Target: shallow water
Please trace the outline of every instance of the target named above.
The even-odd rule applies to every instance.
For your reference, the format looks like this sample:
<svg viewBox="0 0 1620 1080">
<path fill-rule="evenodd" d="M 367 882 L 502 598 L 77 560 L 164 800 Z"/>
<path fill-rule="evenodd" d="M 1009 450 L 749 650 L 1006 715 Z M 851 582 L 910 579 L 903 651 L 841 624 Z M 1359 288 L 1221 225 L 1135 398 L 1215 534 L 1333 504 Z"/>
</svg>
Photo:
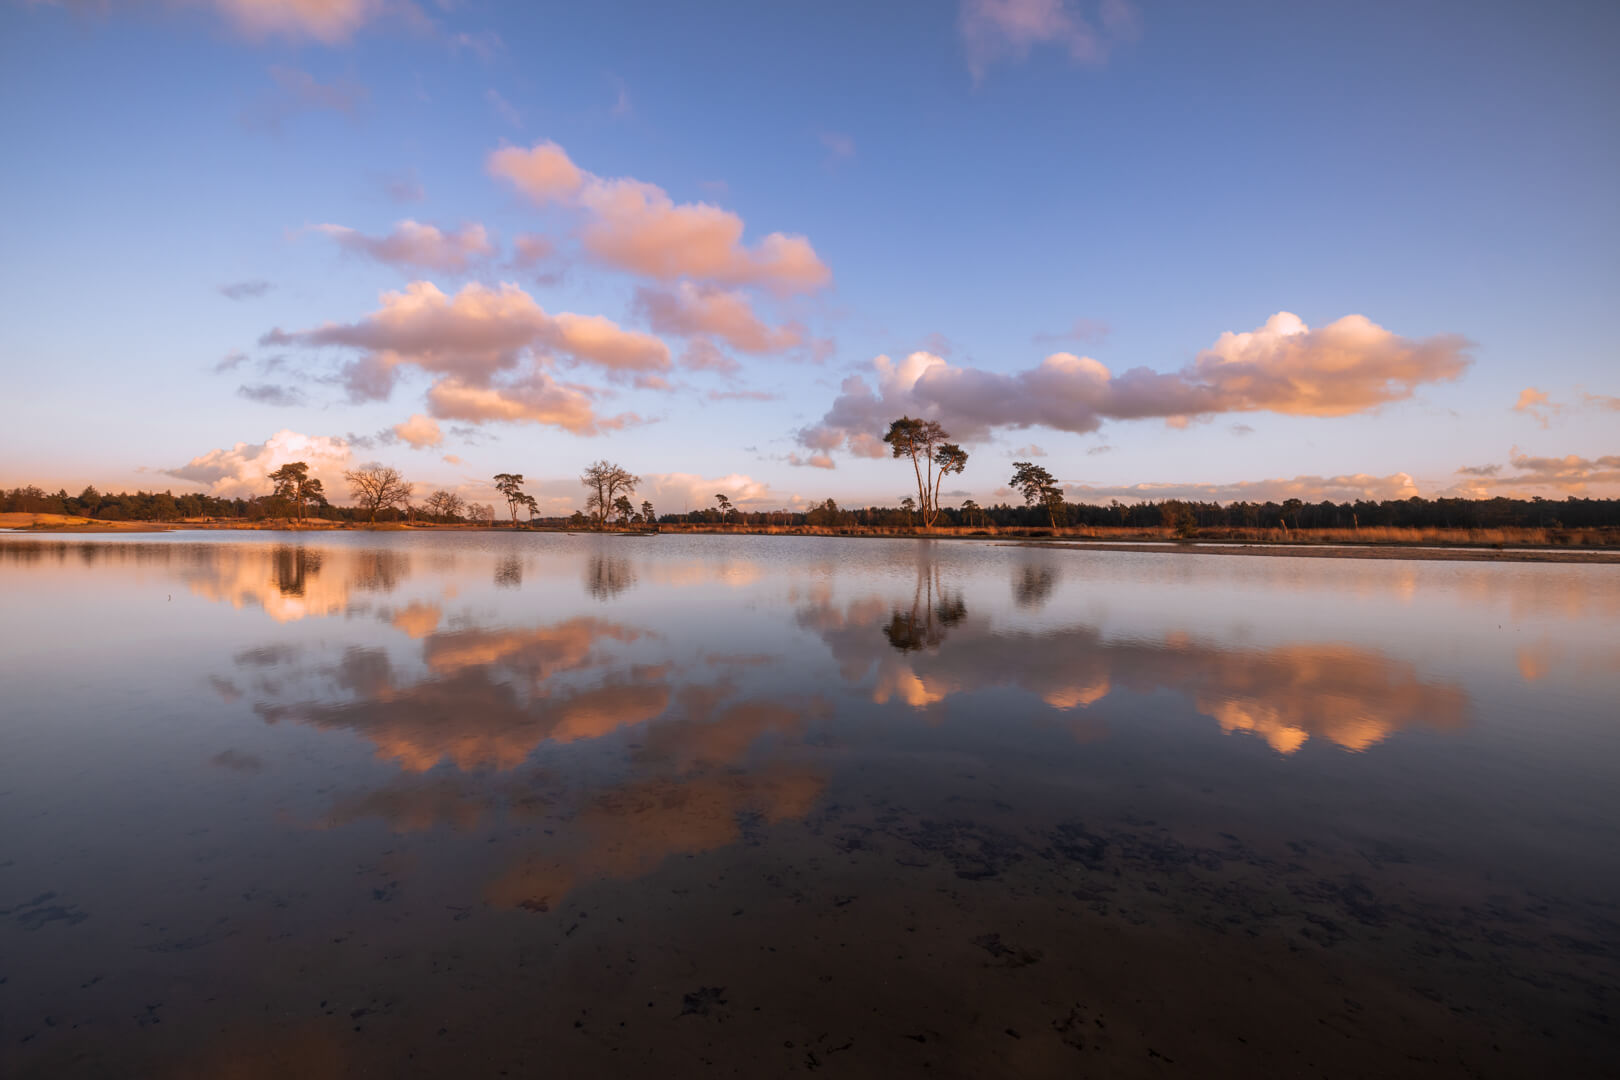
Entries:
<svg viewBox="0 0 1620 1080">
<path fill-rule="evenodd" d="M 180 533 L 0 542 L 5 647 L 0 665 L 0 1073 L 7 1076 L 674 1075 L 768 1076 L 825 1068 L 841 1075 L 1599 1075 L 1620 1057 L 1620 567 L 1272 558 L 1217 559 L 980 544 L 788 537 Z"/>
</svg>

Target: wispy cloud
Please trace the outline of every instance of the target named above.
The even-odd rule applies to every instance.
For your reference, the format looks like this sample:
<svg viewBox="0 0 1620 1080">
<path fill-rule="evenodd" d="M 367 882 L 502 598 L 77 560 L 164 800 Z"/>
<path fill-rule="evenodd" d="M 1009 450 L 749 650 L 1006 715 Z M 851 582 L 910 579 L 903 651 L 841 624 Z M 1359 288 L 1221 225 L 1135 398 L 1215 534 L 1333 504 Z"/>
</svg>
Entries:
<svg viewBox="0 0 1620 1080">
<path fill-rule="evenodd" d="M 1100 344 L 1106 340 L 1110 332 L 1110 326 L 1102 321 L 1083 317 L 1079 317 L 1065 330 L 1053 332 L 1040 332 L 1033 335 L 1031 339 L 1035 344 L 1049 344 L 1067 342 L 1083 344 Z"/>
<path fill-rule="evenodd" d="M 521 128 L 523 124 L 523 117 L 517 108 L 501 94 L 496 90 L 490 87 L 485 94 L 485 98 L 498 117 L 507 124 L 515 128 Z"/>
<path fill-rule="evenodd" d="M 1102 65 L 1119 43 L 1135 39 L 1140 31 L 1140 16 L 1128 0 L 1103 0 L 1095 6 L 1095 20 L 1084 17 L 1079 5 L 1064 0 L 961 0 L 958 22 L 968 66 L 976 85 L 983 80 L 990 67 L 997 63 L 1022 61 L 1039 45 L 1066 52 L 1073 61 L 1090 65 Z"/>
<path fill-rule="evenodd" d="M 353 116 L 367 99 L 370 93 L 364 86 L 350 79 L 342 78 L 323 84 L 312 74 L 297 68 L 274 66 L 268 70 L 275 87 L 241 114 L 242 123 L 250 129 L 278 133 L 287 121 L 300 114 L 323 111 L 329 111 Z"/>
<path fill-rule="evenodd" d="M 261 279 L 249 279 L 241 281 L 227 283 L 218 286 L 218 292 L 225 297 L 234 301 L 240 301 L 262 297 L 273 288 L 272 283 Z"/>
<path fill-rule="evenodd" d="M 282 407 L 304 405 L 305 399 L 302 391 L 297 387 L 266 383 L 253 385 L 245 384 L 238 387 L 237 395 L 245 399 L 256 403 Z"/>
<path fill-rule="evenodd" d="M 1549 428 L 1552 420 L 1579 409 L 1596 409 L 1608 411 L 1620 411 L 1620 397 L 1589 393 L 1584 390 L 1578 391 L 1576 403 L 1572 404 L 1553 401 L 1549 394 L 1535 387 L 1528 387 L 1522 390 L 1512 410 L 1534 418 L 1544 430 Z"/>
<path fill-rule="evenodd" d="M 435 226 L 408 219 L 398 222 L 390 233 L 376 237 L 368 236 L 350 227 L 333 224 L 320 224 L 310 228 L 332 238 L 343 250 L 398 267 L 453 272 L 464 272 L 474 263 L 493 254 L 494 248 L 484 227 L 476 223 L 464 225 L 457 231 L 447 233 Z"/>
<path fill-rule="evenodd" d="M 1572 454 L 1561 457 L 1540 457 L 1525 453 L 1514 447 L 1506 466 L 1493 464 L 1460 468 L 1457 473 L 1470 478 L 1458 485 L 1458 493 L 1471 497 L 1486 497 L 1511 489 L 1529 492 L 1538 489 L 1569 495 L 1590 494 L 1595 487 L 1610 493 L 1620 488 L 1620 454 L 1588 458 Z"/>
<path fill-rule="evenodd" d="M 425 189 L 418 179 L 415 169 L 411 168 L 400 172 L 380 177 L 379 184 L 384 194 L 393 201 L 401 203 L 413 203 L 423 201 L 426 197 Z"/>
<path fill-rule="evenodd" d="M 831 131 L 822 131 L 817 138 L 826 151 L 826 156 L 823 161 L 824 168 L 832 169 L 855 158 L 856 148 L 853 138 L 847 134 Z"/>
</svg>

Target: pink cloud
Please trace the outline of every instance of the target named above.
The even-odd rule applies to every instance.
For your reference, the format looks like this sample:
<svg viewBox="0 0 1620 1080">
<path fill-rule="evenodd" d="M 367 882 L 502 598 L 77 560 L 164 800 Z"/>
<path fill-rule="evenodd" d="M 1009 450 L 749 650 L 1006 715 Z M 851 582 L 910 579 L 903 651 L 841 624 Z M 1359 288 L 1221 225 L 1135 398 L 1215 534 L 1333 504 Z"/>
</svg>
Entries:
<svg viewBox="0 0 1620 1080">
<path fill-rule="evenodd" d="M 1097 65 L 1105 63 L 1112 48 L 1119 42 L 1134 39 L 1139 32 L 1139 18 L 1134 7 L 1125 0 L 1102 0 L 1096 11 L 1100 27 L 1087 20 L 1069 0 L 962 0 L 958 24 L 973 82 L 981 82 L 989 67 L 998 61 L 1022 62 L 1036 46 L 1050 46 L 1066 51 L 1075 62 Z"/>
<path fill-rule="evenodd" d="M 255 38 L 282 36 L 293 38 L 310 38 L 328 45 L 344 42 L 361 26 L 386 12 L 384 0 L 207 0 L 210 4 L 247 36 Z"/>
<path fill-rule="evenodd" d="M 682 358 L 682 365 L 690 370 L 699 371 L 711 371 L 728 376 L 733 376 L 740 372 L 741 366 L 737 361 L 723 352 L 709 340 L 701 338 L 691 340 Z"/>
<path fill-rule="evenodd" d="M 589 395 L 580 388 L 561 384 L 544 371 L 532 371 L 517 379 L 500 384 L 478 385 L 451 376 L 440 380 L 428 390 L 428 403 L 434 415 L 444 419 L 475 422 L 525 422 L 558 427 L 577 435 L 595 435 L 604 430 L 618 429 L 640 420 L 631 413 L 605 419 L 596 415 Z"/>
<path fill-rule="evenodd" d="M 847 443 L 853 452 L 865 454 L 891 418 L 904 414 L 938 418 L 961 439 L 983 438 L 995 429 L 1039 426 L 1078 433 L 1094 431 L 1106 420 L 1161 419 L 1176 424 L 1217 414 L 1264 411 L 1303 416 L 1344 416 L 1410 398 L 1421 384 L 1458 378 L 1469 364 L 1466 340 L 1452 334 L 1415 341 L 1398 336 L 1357 314 L 1312 331 L 1296 316 L 1283 311 L 1255 331 L 1224 334 L 1183 370 L 1168 375 L 1140 367 L 1116 376 L 1097 359 L 1055 352 L 1034 368 L 1010 374 L 956 366 L 933 354 L 916 352 L 897 364 L 884 355 L 874 359 L 875 390 L 862 376 L 850 376 L 821 422 L 799 433 L 801 444 L 826 451 Z"/>
<path fill-rule="evenodd" d="M 592 434 L 604 428 L 622 426 L 635 417 L 599 418 L 593 412 L 590 389 L 561 384 L 545 370 L 555 355 L 602 368 L 613 378 L 657 389 L 660 373 L 672 367 L 667 347 L 654 336 L 623 329 L 605 317 L 569 313 L 547 314 L 522 288 L 508 282 L 494 288 L 473 282 L 451 297 L 428 281 L 415 281 L 401 291 L 383 292 L 379 309 L 353 323 L 331 323 L 301 331 L 272 330 L 260 339 L 264 345 L 340 346 L 360 352 L 342 370 L 352 400 L 387 399 L 400 369 L 412 365 L 439 377 L 427 396 L 435 417 L 476 421 L 503 420 L 552 424 L 578 434 Z"/>
<path fill-rule="evenodd" d="M 541 234 L 524 233 L 513 238 L 513 252 L 512 261 L 515 266 L 529 268 L 552 258 L 556 251 L 555 245 L 551 239 Z"/>
<path fill-rule="evenodd" d="M 447 233 L 434 226 L 407 219 L 400 221 L 386 236 L 372 237 L 345 226 L 330 224 L 316 225 L 313 229 L 331 237 L 343 250 L 368 257 L 393 266 L 462 273 L 474 262 L 492 254 L 494 250 L 484 226 L 471 223 L 452 233 Z"/>
<path fill-rule="evenodd" d="M 619 373 L 667 370 L 671 365 L 668 348 L 654 336 L 623 329 L 604 317 L 562 313 L 550 316 L 519 286 L 506 282 L 495 288 L 472 282 L 451 297 L 427 281 L 415 281 L 401 291 L 383 292 L 379 309 L 355 323 L 332 324 L 290 333 L 274 329 L 261 340 L 267 344 L 334 345 L 363 350 L 367 355 L 351 372 L 354 377 L 369 376 L 406 364 L 476 383 L 487 381 L 495 372 L 516 367 L 526 349 L 548 350 Z M 351 378 L 351 389 L 367 389 L 366 381 Z"/>
<path fill-rule="evenodd" d="M 439 446 L 443 441 L 443 436 L 439 426 L 433 418 L 420 414 L 415 414 L 407 420 L 391 427 L 393 434 L 414 448 L 419 449 Z"/>
<path fill-rule="evenodd" d="M 744 222 L 737 214 L 705 203 L 676 204 L 660 186 L 631 179 L 604 179 L 577 167 L 562 148 L 546 140 L 526 149 L 506 146 L 489 154 L 487 169 L 539 204 L 557 203 L 583 212 L 582 244 L 588 253 L 607 265 L 664 281 L 684 277 L 725 285 L 753 285 L 785 293 L 814 291 L 828 284 L 832 276 L 805 237 L 772 232 L 751 247 L 743 243 Z"/>
<path fill-rule="evenodd" d="M 634 306 L 655 332 L 686 337 L 708 334 L 720 338 L 742 352 L 757 354 L 777 352 L 796 346 L 804 339 L 801 328 L 792 324 L 772 328 L 756 317 L 747 297 L 738 292 L 697 285 L 684 281 L 669 289 L 640 287 L 636 290 Z"/>
</svg>

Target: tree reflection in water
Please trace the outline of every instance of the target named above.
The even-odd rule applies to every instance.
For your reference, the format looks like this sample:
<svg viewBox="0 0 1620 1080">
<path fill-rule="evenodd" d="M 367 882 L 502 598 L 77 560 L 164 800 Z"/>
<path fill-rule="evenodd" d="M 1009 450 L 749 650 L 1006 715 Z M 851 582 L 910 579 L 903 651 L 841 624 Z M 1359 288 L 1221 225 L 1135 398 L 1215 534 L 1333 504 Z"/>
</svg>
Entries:
<svg viewBox="0 0 1620 1080">
<path fill-rule="evenodd" d="M 629 589 L 636 583 L 636 576 L 632 563 L 626 557 L 594 555 L 588 561 L 584 578 L 587 590 L 597 600 L 608 600 Z"/>
<path fill-rule="evenodd" d="M 319 572 L 323 561 L 321 552 L 301 547 L 279 546 L 274 549 L 271 559 L 275 585 L 282 596 L 294 596 L 301 597 L 305 595 L 308 578 Z"/>
<path fill-rule="evenodd" d="M 494 584 L 499 588 L 520 588 L 523 580 L 523 567 L 522 560 L 516 556 L 511 556 L 500 559 L 496 564 L 494 571 Z"/>
<path fill-rule="evenodd" d="M 1019 607 L 1034 610 L 1042 608 L 1050 598 L 1058 581 L 1058 577 L 1053 566 L 1045 563 L 1039 564 L 1029 562 L 1019 567 L 1014 579 L 1013 591 L 1015 601 Z"/>
<path fill-rule="evenodd" d="M 883 628 L 883 633 L 892 647 L 902 652 L 909 652 L 937 648 L 944 639 L 946 631 L 966 619 L 967 609 L 959 591 L 952 594 L 941 582 L 938 563 L 919 563 L 918 577 L 910 610 L 894 609 L 888 625 Z"/>
</svg>

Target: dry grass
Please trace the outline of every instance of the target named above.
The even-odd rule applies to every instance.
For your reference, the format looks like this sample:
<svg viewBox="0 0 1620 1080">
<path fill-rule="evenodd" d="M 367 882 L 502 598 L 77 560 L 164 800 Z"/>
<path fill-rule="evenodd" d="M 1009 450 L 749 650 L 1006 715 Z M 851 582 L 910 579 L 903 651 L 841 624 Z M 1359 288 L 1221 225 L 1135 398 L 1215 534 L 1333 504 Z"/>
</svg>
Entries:
<svg viewBox="0 0 1620 1080">
<path fill-rule="evenodd" d="M 1420 546 L 1526 547 L 1620 547 L 1620 528 L 1553 529 L 1531 528 L 1458 529 L 1377 527 L 1300 530 L 1221 527 L 1198 530 L 1195 540 L 1291 544 L 1342 544 Z M 1085 539 L 1112 542 L 1173 542 L 1179 539 L 1169 527 L 1068 526 L 1056 529 L 1027 527 L 937 527 L 929 529 L 880 526 L 826 526 L 676 524 L 659 526 L 664 532 L 839 536 L 895 536 L 951 538 L 973 537 Z"/>
</svg>

